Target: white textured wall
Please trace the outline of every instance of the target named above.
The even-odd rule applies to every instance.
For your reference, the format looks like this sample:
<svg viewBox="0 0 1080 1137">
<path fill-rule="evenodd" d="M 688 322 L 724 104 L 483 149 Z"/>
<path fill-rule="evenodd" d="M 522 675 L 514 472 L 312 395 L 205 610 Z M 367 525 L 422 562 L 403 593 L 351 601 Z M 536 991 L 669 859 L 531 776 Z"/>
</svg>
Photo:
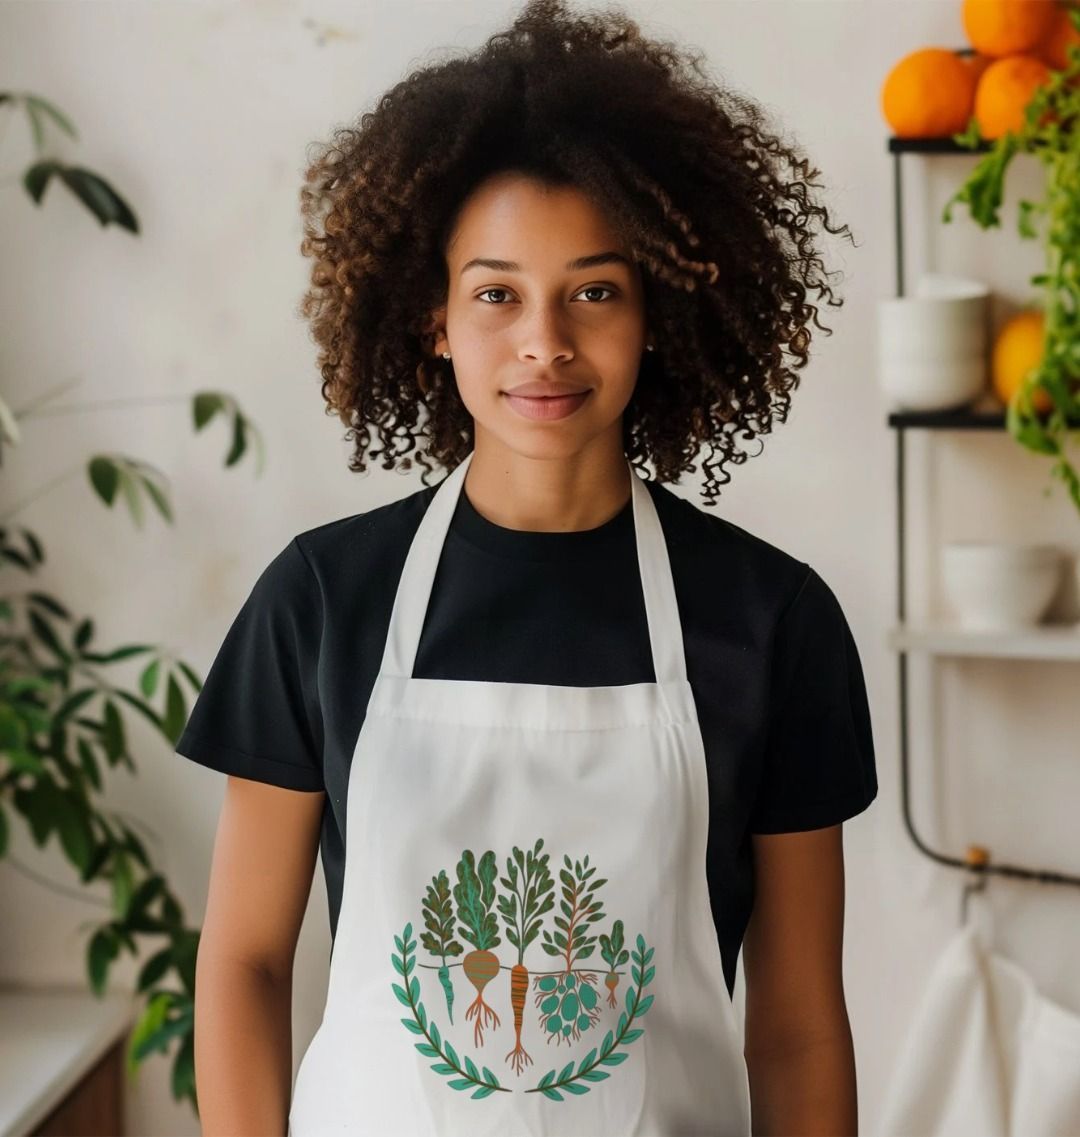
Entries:
<svg viewBox="0 0 1080 1137">
<path fill-rule="evenodd" d="M 323 414 L 311 342 L 294 310 L 306 277 L 297 199 L 305 145 L 356 114 L 434 48 L 474 46 L 518 9 L 515 3 L 334 3 L 8 2 L 0 5 L 0 87 L 42 93 L 76 119 L 80 143 L 57 137 L 58 154 L 102 173 L 130 200 L 144 227 L 140 237 L 100 227 L 55 184 L 38 210 L 12 180 L 31 153 L 22 121 L 8 122 L 0 147 L 2 394 L 16 408 L 74 377 L 69 403 L 154 395 L 161 403 L 25 421 L 23 446 L 4 453 L 4 509 L 72 467 L 77 472 L 14 517 L 44 539 L 49 558 L 41 586 L 96 620 L 103 643 L 160 642 L 204 672 L 258 573 L 295 533 L 419 489 L 419 477 L 347 474 L 343 427 Z M 822 169 L 830 205 L 860 241 L 826 246 L 846 306 L 821 312 L 836 334 L 819 336 L 791 417 L 723 493 L 721 512 L 814 566 L 839 595 L 861 650 L 872 707 L 882 793 L 872 809 L 844 827 L 848 874 L 845 975 L 858 1059 L 861 1126 L 869 1134 L 914 1000 L 957 917 L 960 879 L 920 857 L 905 834 L 899 814 L 896 663 L 883 642 L 894 613 L 893 443 L 874 372 L 875 300 L 893 293 L 891 170 L 877 92 L 891 62 L 919 45 L 961 46 L 960 2 L 768 0 L 644 3 L 625 4 L 654 32 L 704 47 L 715 70 L 763 102 Z M 946 668 L 942 733 L 932 758 L 916 729 L 917 807 L 924 838 L 954 853 L 979 840 L 1002 858 L 1080 872 L 1075 836 L 1076 762 L 1075 665 L 972 663 Z M 1046 498 L 1047 467 L 1002 435 L 911 440 L 915 585 L 932 552 L 917 528 L 927 520 L 931 539 L 1003 536 L 1076 542 L 1077 518 L 1058 484 Z M 109 805 L 135 813 L 159 835 L 154 850 L 194 923 L 200 921 L 224 777 L 181 759 L 135 721 L 140 776 L 111 775 Z M 1015 190 L 1001 231 L 983 234 L 960 210 L 952 226 L 939 224 L 940 205 L 973 160 L 905 158 L 909 196 L 909 288 L 921 267 L 983 274 L 999 292 L 996 310 L 1027 300 L 1027 277 L 1041 266 L 1039 249 L 1015 235 Z M 84 973 L 82 924 L 104 910 L 39 887 L 0 860 L 0 980 L 79 982 Z M 1075 938 L 1080 892 L 992 881 L 1001 948 L 1027 968 L 1047 995 L 1080 1010 Z M 152 462 L 170 476 L 177 524 L 151 519 L 143 533 L 93 499 L 79 467 L 95 451 L 120 451 Z M 229 443 L 222 423 L 195 437 L 184 397 L 204 386 L 230 390 L 266 432 L 267 471 L 256 480 L 250 457 L 236 470 L 221 468 Z M 301 943 L 295 990 L 296 1060 L 319 1021 L 329 948 L 321 865 Z M 169 1096 L 166 1059 L 152 1058 L 130 1093 L 130 1133 L 197 1134 L 196 1118 Z M 24 862 L 68 885 L 73 878 L 54 849 L 42 854 L 20 830 L 12 850 Z M 1025 196 L 1040 196 L 1038 166 L 1031 159 L 1019 173 Z M 320 44 L 310 19 L 348 34 Z M 126 960 L 115 977 L 130 984 L 136 970 Z M 916 669 L 911 690 L 922 706 L 922 672 Z"/>
</svg>

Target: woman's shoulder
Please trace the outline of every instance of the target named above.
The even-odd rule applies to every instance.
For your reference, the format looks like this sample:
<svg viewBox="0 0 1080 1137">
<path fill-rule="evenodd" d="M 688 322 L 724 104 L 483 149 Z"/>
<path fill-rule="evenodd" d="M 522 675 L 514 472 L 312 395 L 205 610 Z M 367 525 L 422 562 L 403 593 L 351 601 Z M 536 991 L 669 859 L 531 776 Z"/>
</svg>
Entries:
<svg viewBox="0 0 1080 1137">
<path fill-rule="evenodd" d="M 650 480 L 649 485 L 670 552 L 674 574 L 716 589 L 726 589 L 729 596 L 753 596 L 765 602 L 782 607 L 797 594 L 813 569 L 798 556 L 723 516 L 714 508 L 705 509 L 677 493 L 666 484 Z"/>
<path fill-rule="evenodd" d="M 355 563 L 356 558 L 381 558 L 394 554 L 403 545 L 407 548 L 437 487 L 427 486 L 405 496 L 369 509 L 325 522 L 297 534 L 294 540 L 313 567 L 337 564 L 344 560 Z"/>
</svg>

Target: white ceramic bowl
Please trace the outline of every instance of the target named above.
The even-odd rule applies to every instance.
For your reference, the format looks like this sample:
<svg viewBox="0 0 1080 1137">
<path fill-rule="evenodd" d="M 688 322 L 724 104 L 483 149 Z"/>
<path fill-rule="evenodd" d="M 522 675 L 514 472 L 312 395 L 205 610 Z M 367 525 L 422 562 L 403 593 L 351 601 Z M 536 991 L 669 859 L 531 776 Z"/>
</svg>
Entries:
<svg viewBox="0 0 1080 1137">
<path fill-rule="evenodd" d="M 957 409 L 970 404 L 987 388 L 987 357 L 979 352 L 966 357 L 948 360 L 884 359 L 879 362 L 880 385 L 893 409 L 915 411 L 939 411 Z"/>
<path fill-rule="evenodd" d="M 962 541 L 947 543 L 941 549 L 941 563 L 943 591 L 961 626 L 974 630 L 1005 630 L 1027 628 L 1037 625 L 1049 607 L 1060 583 L 1064 554 L 1059 547 L 1052 545 L 1030 545 L 995 542 Z"/>
<path fill-rule="evenodd" d="M 914 296 L 882 299 L 877 304 L 877 351 L 880 385 L 895 408 L 912 410 L 940 410 L 963 406 L 979 396 L 987 388 L 989 351 L 989 287 L 982 282 L 937 274 L 922 274 Z"/>
</svg>

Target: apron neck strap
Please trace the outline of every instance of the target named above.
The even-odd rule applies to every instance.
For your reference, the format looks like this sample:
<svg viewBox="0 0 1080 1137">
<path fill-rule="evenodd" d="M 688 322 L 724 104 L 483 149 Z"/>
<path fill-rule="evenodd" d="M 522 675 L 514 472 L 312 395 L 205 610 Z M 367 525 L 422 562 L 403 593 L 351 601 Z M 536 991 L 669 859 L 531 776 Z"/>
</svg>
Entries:
<svg viewBox="0 0 1080 1137">
<path fill-rule="evenodd" d="M 407 555 L 394 600 L 380 672 L 401 677 L 411 677 L 442 548 L 475 450 L 470 452 L 438 486 L 422 518 Z M 636 548 L 643 593 L 656 683 L 683 682 L 687 679 L 682 632 L 667 546 L 651 494 L 628 460 L 632 483 L 632 506 Z"/>
</svg>

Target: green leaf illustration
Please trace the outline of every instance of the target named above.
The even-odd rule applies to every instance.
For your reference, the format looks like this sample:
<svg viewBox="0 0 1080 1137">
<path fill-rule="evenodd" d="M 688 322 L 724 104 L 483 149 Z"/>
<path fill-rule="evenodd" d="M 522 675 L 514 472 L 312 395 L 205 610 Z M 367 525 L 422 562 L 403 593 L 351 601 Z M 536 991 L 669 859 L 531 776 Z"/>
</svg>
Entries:
<svg viewBox="0 0 1080 1137">
<path fill-rule="evenodd" d="M 420 997 L 419 979 L 414 976 L 407 990 L 396 982 L 391 985 L 396 999 L 411 1011 L 411 1015 L 400 1020 L 411 1034 L 420 1036 L 424 1039 L 413 1044 L 424 1057 L 439 1059 L 429 1067 L 441 1075 L 452 1079 L 446 1085 L 455 1090 L 473 1089 L 472 1098 L 484 1098 L 497 1091 L 510 1092 L 507 1087 L 502 1087 L 493 1073 L 485 1066 L 481 1074 L 472 1058 L 466 1056 L 463 1063 L 450 1043 L 443 1040 L 435 1022 L 430 1020 Z M 410 923 L 405 928 L 401 937 L 395 936 L 394 941 L 399 953 L 391 956 L 394 968 L 400 975 L 408 975 L 414 967 L 416 941 L 410 939 L 412 929 Z"/>
</svg>

